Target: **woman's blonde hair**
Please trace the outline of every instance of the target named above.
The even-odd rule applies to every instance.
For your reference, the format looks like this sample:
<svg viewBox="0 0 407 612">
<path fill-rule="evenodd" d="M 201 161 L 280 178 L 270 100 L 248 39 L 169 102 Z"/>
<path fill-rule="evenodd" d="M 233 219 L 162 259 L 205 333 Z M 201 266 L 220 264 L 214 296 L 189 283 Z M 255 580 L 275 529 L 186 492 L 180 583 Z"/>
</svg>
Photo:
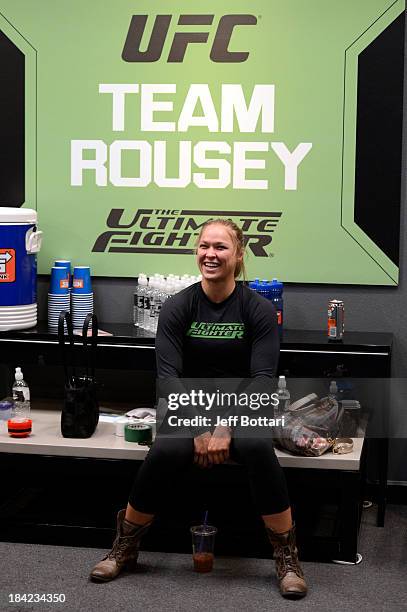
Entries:
<svg viewBox="0 0 407 612">
<path fill-rule="evenodd" d="M 200 231 L 196 244 L 198 246 L 204 231 L 208 226 L 216 224 L 224 226 L 228 230 L 231 235 L 236 248 L 236 253 L 241 253 L 242 257 L 236 264 L 234 275 L 235 279 L 241 275 L 243 276 L 243 280 L 246 281 L 246 271 L 244 262 L 245 246 L 244 236 L 240 227 L 235 223 L 229 219 L 221 218 L 215 218 L 204 223 Z"/>
</svg>

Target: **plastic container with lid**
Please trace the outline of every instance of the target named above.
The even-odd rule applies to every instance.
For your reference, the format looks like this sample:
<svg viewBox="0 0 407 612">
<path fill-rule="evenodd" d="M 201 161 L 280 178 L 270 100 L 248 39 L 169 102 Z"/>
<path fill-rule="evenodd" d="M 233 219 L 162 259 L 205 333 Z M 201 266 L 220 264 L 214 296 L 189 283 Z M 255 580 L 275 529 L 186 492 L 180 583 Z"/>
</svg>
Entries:
<svg viewBox="0 0 407 612">
<path fill-rule="evenodd" d="M 0 207 L 0 331 L 29 328 L 35 326 L 37 322 L 37 265 L 36 256 L 40 249 L 42 238 L 42 232 L 37 230 L 37 212 L 31 209 L 21 208 Z"/>
</svg>

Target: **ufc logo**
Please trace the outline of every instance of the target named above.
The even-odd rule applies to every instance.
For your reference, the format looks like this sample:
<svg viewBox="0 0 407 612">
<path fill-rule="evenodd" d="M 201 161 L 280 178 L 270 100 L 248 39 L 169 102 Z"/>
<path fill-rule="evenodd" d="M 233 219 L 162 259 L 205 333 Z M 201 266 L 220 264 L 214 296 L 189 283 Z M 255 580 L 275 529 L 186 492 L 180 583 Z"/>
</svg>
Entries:
<svg viewBox="0 0 407 612">
<path fill-rule="evenodd" d="M 148 17 L 147 15 L 133 15 L 130 24 L 122 54 L 122 59 L 127 62 L 155 62 L 160 59 L 172 17 L 171 15 L 157 15 L 155 21 L 148 46 L 145 51 L 140 51 L 140 46 Z M 213 62 L 224 63 L 230 63 L 245 62 L 250 52 L 240 51 L 229 51 L 228 47 L 230 43 L 234 28 L 238 26 L 257 25 L 257 20 L 256 16 L 245 14 L 238 15 L 225 15 L 220 18 L 209 57 Z M 194 43 L 207 43 L 209 32 L 178 32 L 174 35 L 167 62 L 176 63 L 183 62 L 186 51 L 188 45 Z M 178 20 L 179 26 L 198 25 L 211 26 L 215 15 L 181 15 Z"/>
</svg>

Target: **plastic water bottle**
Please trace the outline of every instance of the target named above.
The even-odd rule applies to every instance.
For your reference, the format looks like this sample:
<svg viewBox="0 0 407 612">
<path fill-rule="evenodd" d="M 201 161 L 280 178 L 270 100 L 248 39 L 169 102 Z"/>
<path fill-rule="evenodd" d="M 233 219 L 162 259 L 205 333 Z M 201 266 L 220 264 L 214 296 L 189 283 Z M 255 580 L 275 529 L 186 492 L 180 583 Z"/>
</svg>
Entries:
<svg viewBox="0 0 407 612">
<path fill-rule="evenodd" d="M 278 406 L 278 411 L 280 415 L 288 410 L 290 403 L 290 393 L 287 387 L 286 380 L 285 376 L 279 376 L 278 385 L 278 397 L 279 401 Z"/>
<path fill-rule="evenodd" d="M 138 305 L 139 299 L 139 293 L 142 287 L 141 279 L 143 278 L 144 274 L 140 273 L 138 277 L 137 282 L 136 288 L 133 294 L 133 323 L 135 327 L 139 327 L 139 322 L 140 324 L 139 317 Z"/>
<path fill-rule="evenodd" d="M 267 299 L 269 298 L 269 282 L 265 279 L 258 283 L 258 284 L 256 288 L 257 293 L 258 293 Z"/>
<path fill-rule="evenodd" d="M 159 299 L 159 295 L 158 286 L 160 282 L 159 278 L 155 275 L 150 282 L 151 287 L 151 291 L 149 295 L 150 299 L 149 318 L 148 316 L 147 329 L 153 333 L 155 330 L 156 308 L 157 310 Z"/>
<path fill-rule="evenodd" d="M 147 281 L 147 285 L 145 286 L 145 290 L 143 302 L 143 310 L 142 314 L 140 318 L 140 325 L 142 319 L 142 327 L 147 330 L 149 325 L 150 309 L 150 301 L 153 288 L 152 286 L 154 282 L 152 277 Z"/>
<path fill-rule="evenodd" d="M 336 381 L 331 381 L 330 384 L 329 388 L 329 392 L 328 397 L 335 400 L 338 400 L 338 389 Z"/>
<path fill-rule="evenodd" d="M 28 385 L 24 380 L 22 371 L 20 367 L 15 368 L 15 380 L 12 389 L 12 395 L 14 404 L 13 415 L 13 420 L 18 421 L 24 421 L 30 418 L 30 391 Z"/>
<path fill-rule="evenodd" d="M 176 291 L 176 284 L 174 280 L 171 280 L 168 285 L 167 289 L 168 297 L 175 295 Z"/>
<path fill-rule="evenodd" d="M 154 306 L 154 328 L 153 330 L 155 334 L 157 331 L 159 318 L 162 306 L 165 302 L 168 297 L 168 294 L 166 288 L 166 281 L 161 281 L 157 288 L 157 292 L 155 301 Z"/>
<path fill-rule="evenodd" d="M 269 298 L 274 305 L 277 313 L 278 327 L 280 337 L 282 336 L 283 328 L 283 283 L 278 281 L 276 278 L 273 278 L 271 283 L 269 285 Z"/>
<path fill-rule="evenodd" d="M 260 281 L 259 278 L 255 278 L 255 280 L 250 282 L 249 283 L 249 288 L 257 292 L 260 285 Z"/>
<path fill-rule="evenodd" d="M 139 278 L 138 302 L 138 316 L 137 314 L 139 326 L 141 328 L 145 328 L 144 314 L 145 312 L 145 299 L 148 287 L 148 278 L 144 275 Z"/>
<path fill-rule="evenodd" d="M 144 323 L 143 326 L 145 330 L 149 330 L 150 322 L 150 317 L 151 307 L 153 299 L 154 287 L 155 281 L 154 277 L 149 277 L 144 298 L 143 315 L 143 319 Z"/>
<path fill-rule="evenodd" d="M 166 280 L 162 282 L 161 292 L 162 290 L 162 306 L 164 303 L 168 298 L 170 294 L 169 284 Z"/>
<path fill-rule="evenodd" d="M 161 308 L 162 293 L 161 290 L 161 280 L 156 277 L 154 284 L 154 289 L 153 300 L 151 304 L 150 317 L 150 331 L 156 333 L 158 325 L 158 319 Z"/>
<path fill-rule="evenodd" d="M 138 282 L 136 290 L 134 293 L 133 321 L 135 327 L 142 327 L 142 322 L 141 320 L 143 312 L 144 298 L 145 288 L 147 284 L 147 279 L 145 275 L 141 273 L 138 278 Z"/>
</svg>

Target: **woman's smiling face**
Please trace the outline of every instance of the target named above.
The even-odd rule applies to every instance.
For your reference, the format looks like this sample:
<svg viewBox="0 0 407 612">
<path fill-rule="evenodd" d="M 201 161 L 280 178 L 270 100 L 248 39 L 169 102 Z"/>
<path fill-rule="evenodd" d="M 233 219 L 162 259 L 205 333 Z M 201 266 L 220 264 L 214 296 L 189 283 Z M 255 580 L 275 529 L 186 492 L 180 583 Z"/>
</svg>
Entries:
<svg viewBox="0 0 407 612">
<path fill-rule="evenodd" d="M 218 282 L 234 280 L 236 265 L 244 256 L 237 251 L 237 246 L 230 231 L 222 224 L 213 223 L 207 226 L 203 231 L 198 243 L 197 252 L 197 263 L 203 278 L 208 281 L 214 281 Z"/>
</svg>

